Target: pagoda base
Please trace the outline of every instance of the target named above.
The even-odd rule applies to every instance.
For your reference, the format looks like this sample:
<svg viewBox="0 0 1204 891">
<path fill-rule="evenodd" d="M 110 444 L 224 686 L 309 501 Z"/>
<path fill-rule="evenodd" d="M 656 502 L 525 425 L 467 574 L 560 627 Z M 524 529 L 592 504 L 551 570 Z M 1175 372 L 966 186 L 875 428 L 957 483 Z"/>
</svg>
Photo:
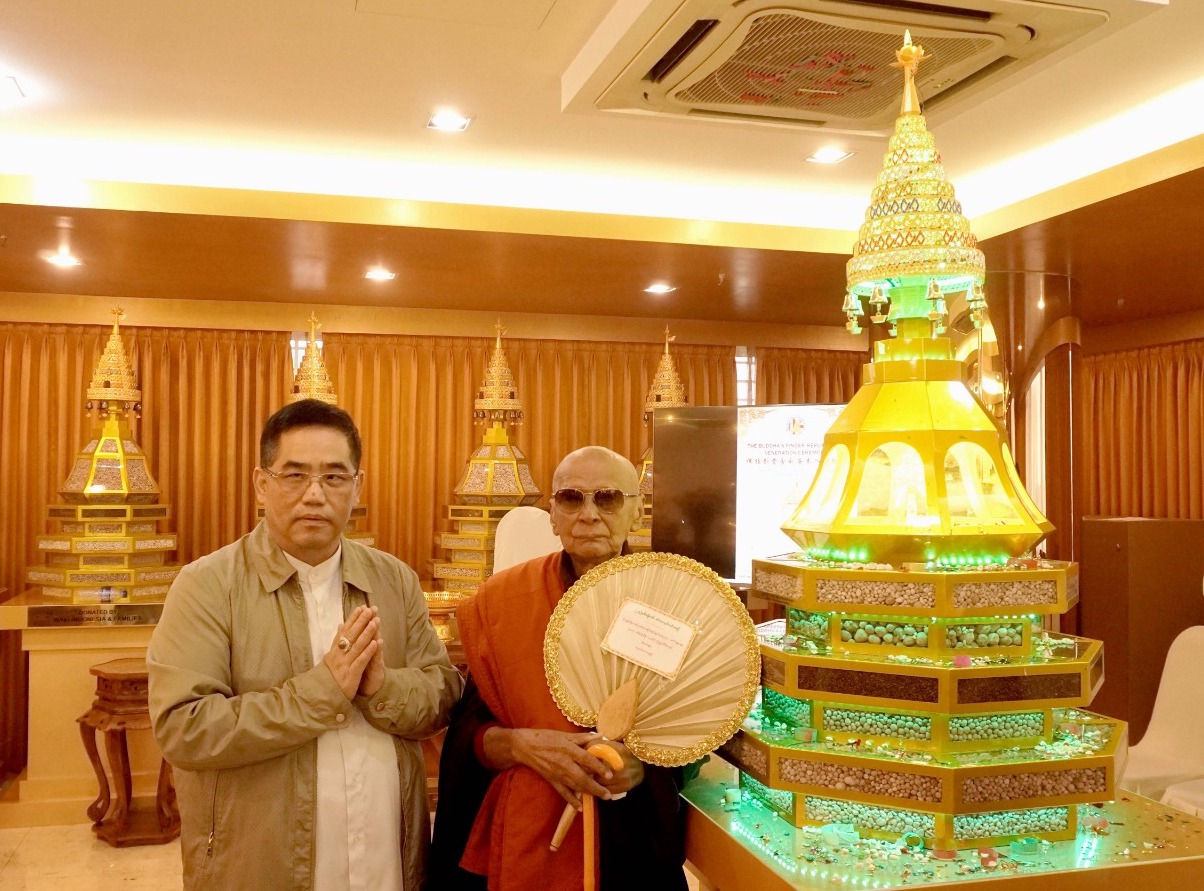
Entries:
<svg viewBox="0 0 1204 891">
<path fill-rule="evenodd" d="M 1008 888 L 1020 891 L 1131 891 L 1135 888 L 1195 887 L 1204 871 L 1204 820 L 1127 793 L 1111 803 L 1080 805 L 1075 836 L 1062 841 L 1029 841 L 1013 850 L 1010 844 L 983 850 L 995 855 L 994 866 L 977 850 L 955 852 L 950 860 L 937 859 L 929 848 L 905 848 L 896 840 L 860 839 L 847 845 L 827 844 L 819 827 L 798 828 L 739 787 L 738 771 L 714 756 L 682 793 L 686 804 L 686 854 L 690 869 L 699 877 L 701 891 L 792 891 L 841 887 L 939 887 L 951 882 L 957 888 L 996 888 L 998 878 L 1008 878 Z"/>
</svg>

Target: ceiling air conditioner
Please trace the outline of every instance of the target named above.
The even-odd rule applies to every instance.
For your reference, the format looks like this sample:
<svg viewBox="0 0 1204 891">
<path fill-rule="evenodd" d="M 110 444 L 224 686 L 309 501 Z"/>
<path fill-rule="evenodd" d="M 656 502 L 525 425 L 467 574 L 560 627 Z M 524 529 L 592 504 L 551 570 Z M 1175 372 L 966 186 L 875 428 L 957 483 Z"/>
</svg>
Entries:
<svg viewBox="0 0 1204 891">
<path fill-rule="evenodd" d="M 565 110 L 646 113 L 819 128 L 858 133 L 888 133 L 898 112 L 900 80 L 893 63 L 905 28 L 930 53 L 917 82 L 927 114 L 952 108 L 969 97 L 1003 89 L 1004 82 L 1065 46 L 1084 47 L 1159 7 L 1144 0 L 852 0 L 619 0 L 562 76 L 562 97 Z"/>
</svg>

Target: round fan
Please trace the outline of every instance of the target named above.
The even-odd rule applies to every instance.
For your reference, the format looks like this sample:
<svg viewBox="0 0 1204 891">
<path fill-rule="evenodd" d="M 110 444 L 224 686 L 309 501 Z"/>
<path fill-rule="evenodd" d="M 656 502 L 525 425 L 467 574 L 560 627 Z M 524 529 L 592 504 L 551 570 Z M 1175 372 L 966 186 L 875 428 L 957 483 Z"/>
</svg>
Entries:
<svg viewBox="0 0 1204 891">
<path fill-rule="evenodd" d="M 760 680 L 760 653 L 754 626 L 739 598 L 716 573 L 694 560 L 675 554 L 641 553 L 611 559 L 585 574 L 560 599 L 547 628 L 544 644 L 545 672 L 554 701 L 568 719 L 581 726 L 597 726 L 599 710 L 622 687 L 635 694 L 634 720 L 623 735 L 623 743 L 643 762 L 668 767 L 685 765 L 718 747 L 735 733 L 752 707 Z"/>
</svg>

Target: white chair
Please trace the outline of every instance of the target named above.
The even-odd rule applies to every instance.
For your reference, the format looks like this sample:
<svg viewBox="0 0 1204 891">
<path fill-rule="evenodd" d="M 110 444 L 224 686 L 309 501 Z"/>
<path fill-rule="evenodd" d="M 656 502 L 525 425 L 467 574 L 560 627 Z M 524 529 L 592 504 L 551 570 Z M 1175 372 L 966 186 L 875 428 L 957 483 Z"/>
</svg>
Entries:
<svg viewBox="0 0 1204 891">
<path fill-rule="evenodd" d="M 519 506 L 507 512 L 498 523 L 495 533 L 495 540 L 493 569 L 495 573 L 522 562 L 551 553 L 561 548 L 560 538 L 552 532 L 548 511 L 531 506 Z"/>
<path fill-rule="evenodd" d="M 1141 741 L 1130 748 L 1120 787 L 1155 800 L 1162 800 L 1168 786 L 1204 778 L 1204 712 L 1200 705 L 1200 686 L 1204 673 L 1204 625 L 1186 628 L 1173 641 L 1167 655 L 1148 728 Z"/>
<path fill-rule="evenodd" d="M 1168 786 L 1161 800 L 1166 805 L 1196 816 L 1204 816 L 1204 779 L 1197 779 Z"/>
</svg>

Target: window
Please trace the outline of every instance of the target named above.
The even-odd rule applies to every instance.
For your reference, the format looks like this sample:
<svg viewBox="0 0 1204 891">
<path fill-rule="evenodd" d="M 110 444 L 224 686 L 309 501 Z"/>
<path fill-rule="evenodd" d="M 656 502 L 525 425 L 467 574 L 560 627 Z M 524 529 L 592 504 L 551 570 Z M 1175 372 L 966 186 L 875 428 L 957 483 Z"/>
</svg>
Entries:
<svg viewBox="0 0 1204 891">
<path fill-rule="evenodd" d="M 736 346 L 735 369 L 737 406 L 747 406 L 756 404 L 756 364 L 755 351 L 749 347 Z"/>
<path fill-rule="evenodd" d="M 306 332 L 292 332 L 290 339 L 290 348 L 292 368 L 295 375 L 301 364 L 308 344 L 308 336 Z M 321 350 L 323 346 L 323 342 L 320 336 L 315 341 L 316 347 Z"/>
</svg>

